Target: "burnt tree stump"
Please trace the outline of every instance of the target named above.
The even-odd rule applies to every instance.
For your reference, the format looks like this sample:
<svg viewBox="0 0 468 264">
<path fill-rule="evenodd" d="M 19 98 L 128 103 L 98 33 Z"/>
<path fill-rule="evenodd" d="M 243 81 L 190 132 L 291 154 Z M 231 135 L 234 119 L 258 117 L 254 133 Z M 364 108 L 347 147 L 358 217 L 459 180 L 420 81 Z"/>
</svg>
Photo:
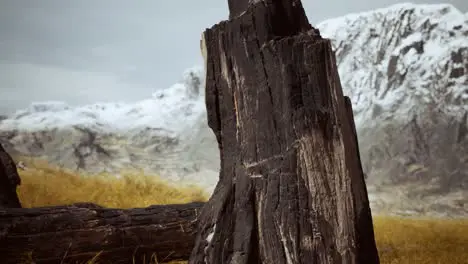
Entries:
<svg viewBox="0 0 468 264">
<path fill-rule="evenodd" d="M 187 260 L 194 245 L 197 215 L 204 203 L 197 203 L 166 205 L 156 205 L 145 208 L 119 209 L 105 208 L 89 203 L 82 203 L 73 205 L 35 208 L 0 208 L 0 263 L 5 264 L 32 263 L 40 264 L 59 263 L 87 263 L 94 258 L 96 263 L 126 264 L 131 263 L 150 263 L 155 256 L 159 263 L 175 260 Z"/>
<path fill-rule="evenodd" d="M 13 159 L 6 151 L 0 143 L 0 208 L 20 208 L 22 207 L 17 194 L 17 186 L 21 184 L 21 180 L 18 174 L 17 170 L 16 165 Z"/>
<path fill-rule="evenodd" d="M 330 41 L 321 37 L 319 31 L 310 25 L 299 0 L 267 0 L 261 1 L 229 0 L 230 17 L 228 21 L 224 21 L 203 32 L 201 46 L 206 68 L 206 102 L 209 126 L 216 136 L 221 156 L 221 169 L 216 189 L 201 213 L 196 241 L 189 263 L 197 264 L 310 263 L 327 264 L 346 263 L 375 264 L 379 262 L 367 192 L 362 171 L 350 102 L 343 94 Z"/>
</svg>

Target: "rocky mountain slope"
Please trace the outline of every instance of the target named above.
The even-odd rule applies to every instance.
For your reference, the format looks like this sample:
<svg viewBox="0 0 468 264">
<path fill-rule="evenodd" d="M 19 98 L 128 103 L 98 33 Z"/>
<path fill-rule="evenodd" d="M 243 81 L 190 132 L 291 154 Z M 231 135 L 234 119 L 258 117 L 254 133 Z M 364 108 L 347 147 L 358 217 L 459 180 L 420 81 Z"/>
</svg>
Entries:
<svg viewBox="0 0 468 264">
<path fill-rule="evenodd" d="M 345 94 L 351 97 L 354 107 L 363 164 L 368 177 L 371 200 L 374 210 L 383 211 L 409 210 L 420 214 L 435 211 L 452 215 L 468 213 L 468 121 L 468 17 L 450 5 L 424 5 L 400 4 L 386 8 L 324 21 L 318 25 L 322 35 L 332 40 L 336 53 L 341 80 Z M 98 104 L 74 108 L 61 103 L 39 103 L 0 121 L 0 140 L 13 154 L 39 157 L 70 168 L 95 172 L 102 170 L 118 171 L 123 168 L 139 168 L 160 174 L 170 179 L 199 183 L 211 190 L 216 183 L 219 164 L 215 138 L 207 126 L 203 90 L 203 76 L 201 68 L 185 72 L 182 82 L 155 94 L 152 98 L 133 104 Z"/>
<path fill-rule="evenodd" d="M 322 22 L 318 25 L 322 34 L 333 41 L 339 67 L 341 81 L 346 94 L 351 96 L 354 108 L 363 165 L 368 176 L 369 190 L 380 195 L 372 195 L 373 207 L 388 211 L 403 210 L 420 213 L 437 211 L 451 214 L 466 213 L 468 209 L 468 125 L 468 14 L 463 14 L 451 5 L 425 5 L 399 4 L 386 8 L 347 16 Z M 386 195 L 386 201 L 377 201 Z"/>
<path fill-rule="evenodd" d="M 208 132 L 206 136 L 201 134 L 201 127 L 206 126 L 206 115 L 204 102 L 203 77 L 203 68 L 192 68 L 185 72 L 181 81 L 169 88 L 155 93 L 151 98 L 133 104 L 117 103 L 99 103 L 78 107 L 72 107 L 62 102 L 50 102 L 34 103 L 27 109 L 22 110 L 0 121 L 0 141 L 14 157 L 32 157 L 47 160 L 51 163 L 71 169 L 95 173 L 103 171 L 117 173 L 123 169 L 140 169 L 149 173 L 157 173 L 171 180 L 178 181 L 183 180 L 199 182 L 212 189 L 216 182 L 218 163 L 210 161 L 217 158 L 217 145 L 211 132 L 206 128 L 203 133 Z M 211 181 L 200 181 L 198 173 L 210 167 Z M 203 148 L 197 145 L 205 142 L 204 137 L 210 138 Z"/>
<path fill-rule="evenodd" d="M 423 5 L 401 4 L 387 8 L 340 18 L 323 22 L 319 26 L 323 35 L 332 39 L 335 47 L 342 83 L 346 94 L 350 95 L 355 108 L 356 121 L 360 134 L 361 147 L 365 168 L 373 180 L 403 180 L 417 178 L 433 179 L 436 174 L 444 179 L 443 188 L 467 187 L 466 167 L 467 159 L 468 73 L 468 14 L 463 14 L 450 5 Z"/>
</svg>

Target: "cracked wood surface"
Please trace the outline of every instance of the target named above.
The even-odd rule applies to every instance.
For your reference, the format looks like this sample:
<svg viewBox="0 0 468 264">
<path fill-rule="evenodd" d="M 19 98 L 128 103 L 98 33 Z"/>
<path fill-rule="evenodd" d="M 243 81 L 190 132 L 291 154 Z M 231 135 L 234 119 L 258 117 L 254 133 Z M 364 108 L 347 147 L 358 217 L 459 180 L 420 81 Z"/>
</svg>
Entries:
<svg viewBox="0 0 468 264">
<path fill-rule="evenodd" d="M 350 101 L 343 96 L 334 54 L 329 40 L 321 38 L 319 32 L 308 23 L 300 1 L 273 0 L 257 1 L 241 1 L 229 0 L 230 20 L 222 22 L 205 31 L 202 37 L 201 46 L 206 68 L 206 99 L 208 122 L 217 139 L 221 156 L 221 168 L 218 185 L 209 201 L 202 210 L 195 245 L 188 263 L 199 264 L 306 263 L 318 263 L 322 264 L 349 263 L 375 264 L 379 262 L 374 236 L 371 213 L 361 166 Z"/>
<path fill-rule="evenodd" d="M 130 263 L 149 263 L 152 256 L 156 254 L 158 261 L 187 260 L 193 247 L 194 241 L 197 216 L 204 203 L 195 203 L 175 205 L 158 205 L 145 208 L 123 209 L 104 208 L 90 203 L 82 203 L 66 206 L 14 209 L 0 208 L 0 259 L 2 264 L 32 263 L 86 263 L 98 254 L 97 263 L 125 264 Z"/>
</svg>

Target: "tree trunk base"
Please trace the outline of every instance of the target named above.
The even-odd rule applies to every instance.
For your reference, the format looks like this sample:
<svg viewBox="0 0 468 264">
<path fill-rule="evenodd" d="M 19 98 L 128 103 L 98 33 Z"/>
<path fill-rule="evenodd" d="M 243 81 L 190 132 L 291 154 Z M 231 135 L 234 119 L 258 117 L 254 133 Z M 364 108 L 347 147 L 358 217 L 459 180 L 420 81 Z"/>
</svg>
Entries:
<svg viewBox="0 0 468 264">
<path fill-rule="evenodd" d="M 224 21 L 203 32 L 201 48 L 206 68 L 206 101 L 209 125 L 217 138 L 221 159 L 220 179 L 213 195 L 201 213 L 196 241 L 189 264 L 262 264 L 303 264 L 307 263 L 334 264 L 379 264 L 374 236 L 371 213 L 357 146 L 351 107 L 343 95 L 336 64 L 330 41 L 321 37 L 318 31 L 309 24 L 300 0 L 269 0 L 263 1 L 229 0 L 230 15 L 228 21 Z"/>
</svg>

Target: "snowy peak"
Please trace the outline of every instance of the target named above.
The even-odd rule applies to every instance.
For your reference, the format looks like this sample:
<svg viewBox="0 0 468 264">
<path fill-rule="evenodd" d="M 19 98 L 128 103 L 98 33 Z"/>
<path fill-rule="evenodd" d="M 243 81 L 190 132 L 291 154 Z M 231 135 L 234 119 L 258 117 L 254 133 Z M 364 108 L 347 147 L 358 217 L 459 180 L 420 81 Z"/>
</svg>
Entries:
<svg viewBox="0 0 468 264">
<path fill-rule="evenodd" d="M 203 68 L 195 67 L 184 72 L 182 80 L 167 89 L 155 92 L 151 98 L 134 103 L 99 103 L 76 107 L 70 106 L 63 102 L 46 102 L 32 103 L 29 108 L 17 112 L 0 123 L 0 130 L 39 130 L 70 127 L 80 125 L 105 131 L 124 131 L 151 128 L 159 128 L 175 132 L 183 131 L 185 126 L 194 122 L 204 111 L 204 102 L 203 78 Z"/>
<path fill-rule="evenodd" d="M 325 21 L 318 25 L 322 35 L 331 39 L 335 50 L 342 84 L 346 94 L 351 96 L 358 125 L 362 125 L 368 120 L 378 118 L 388 119 L 403 118 L 409 115 L 416 114 L 429 105 L 448 113 L 456 114 L 468 110 L 468 15 L 462 13 L 451 5 L 429 5 L 400 4 L 368 12 L 359 13 Z"/>
<path fill-rule="evenodd" d="M 211 173 L 215 175 L 201 184 L 210 190 L 216 182 L 217 170 L 200 172 L 200 166 L 206 168 L 217 164 L 205 159 L 204 154 L 217 159 L 217 144 L 207 125 L 200 127 L 200 124 L 206 124 L 203 84 L 203 69 L 197 67 L 187 70 L 180 81 L 167 89 L 155 92 L 152 97 L 135 103 L 99 103 L 77 107 L 73 107 L 61 102 L 50 102 L 34 103 L 28 108 L 17 112 L 11 116 L 0 120 L 0 143 L 15 157 L 35 157 L 46 160 L 53 164 L 69 168 L 93 173 L 105 171 L 118 174 L 122 169 L 133 168 L 159 174 L 170 180 L 179 181 L 188 174 L 192 175 L 184 181 L 188 183 Z M 205 134 L 201 129 L 209 130 Z"/>
</svg>

